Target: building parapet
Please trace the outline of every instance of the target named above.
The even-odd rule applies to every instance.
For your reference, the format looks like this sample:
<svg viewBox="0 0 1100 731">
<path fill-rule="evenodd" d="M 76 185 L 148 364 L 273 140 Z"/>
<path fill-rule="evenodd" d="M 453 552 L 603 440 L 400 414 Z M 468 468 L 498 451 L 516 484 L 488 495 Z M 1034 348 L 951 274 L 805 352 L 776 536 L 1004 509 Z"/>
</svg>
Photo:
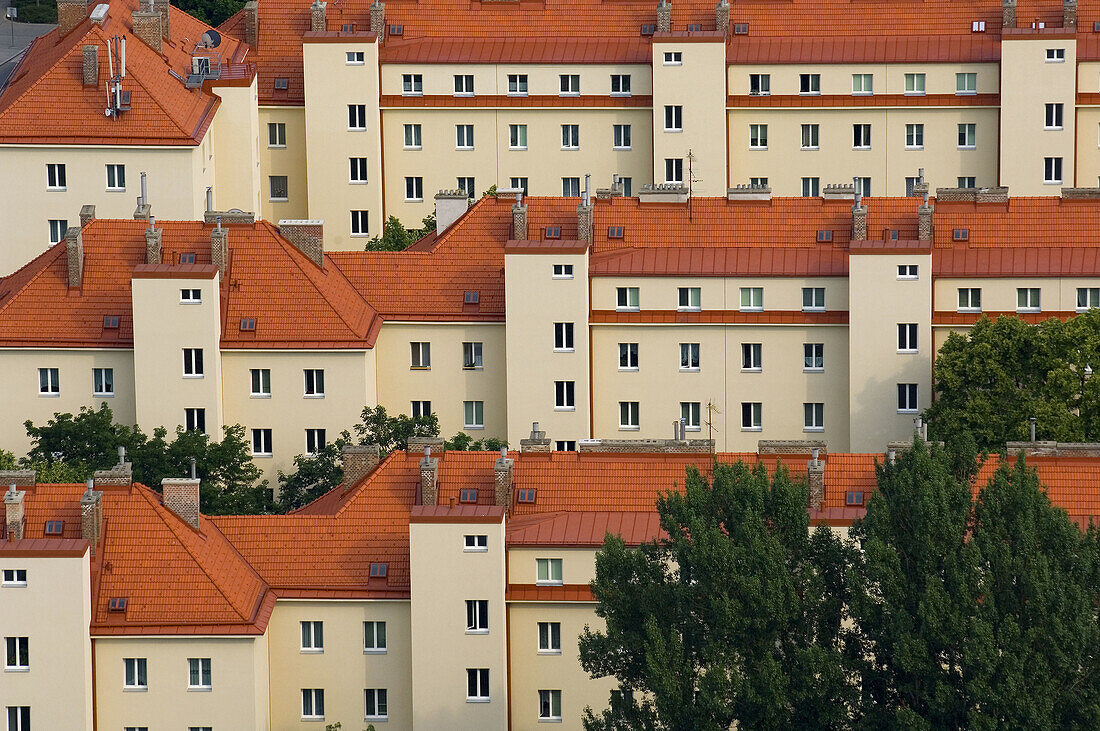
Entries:
<svg viewBox="0 0 1100 731">
<path fill-rule="evenodd" d="M 582 453 L 589 452 L 604 453 L 715 453 L 715 441 L 711 439 L 674 440 L 670 439 L 588 439 L 578 441 L 578 451 Z"/>
</svg>

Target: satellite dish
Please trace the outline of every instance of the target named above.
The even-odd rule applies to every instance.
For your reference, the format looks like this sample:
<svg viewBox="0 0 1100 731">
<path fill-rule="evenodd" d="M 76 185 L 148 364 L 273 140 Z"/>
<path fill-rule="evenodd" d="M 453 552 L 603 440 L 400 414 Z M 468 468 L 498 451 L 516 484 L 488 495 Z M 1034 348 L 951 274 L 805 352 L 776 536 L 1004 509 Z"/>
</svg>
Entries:
<svg viewBox="0 0 1100 731">
<path fill-rule="evenodd" d="M 200 40 L 200 44 L 208 48 L 215 48 L 219 46 L 221 42 L 221 36 L 215 29 L 210 29 L 203 33 Z"/>
</svg>

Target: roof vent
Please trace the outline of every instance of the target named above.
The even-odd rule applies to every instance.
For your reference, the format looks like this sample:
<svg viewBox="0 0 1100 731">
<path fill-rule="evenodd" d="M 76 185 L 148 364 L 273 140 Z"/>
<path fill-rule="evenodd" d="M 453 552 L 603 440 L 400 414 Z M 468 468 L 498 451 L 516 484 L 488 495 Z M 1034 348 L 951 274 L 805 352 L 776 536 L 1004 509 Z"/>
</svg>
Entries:
<svg viewBox="0 0 1100 731">
<path fill-rule="evenodd" d="M 110 612 L 125 612 L 127 605 L 127 597 L 110 597 L 108 608 Z"/>
<path fill-rule="evenodd" d="M 969 237 L 969 233 L 968 229 L 962 228 L 953 229 L 952 236 L 953 241 L 968 241 Z"/>
<path fill-rule="evenodd" d="M 288 90 L 288 78 L 284 77 L 276 77 L 274 80 L 274 90 Z"/>
<path fill-rule="evenodd" d="M 817 233 L 816 240 L 819 242 L 831 242 L 833 237 L 833 232 L 830 230 L 818 230 Z"/>
<path fill-rule="evenodd" d="M 733 35 L 748 35 L 749 31 L 749 23 L 734 23 L 733 26 Z"/>
<path fill-rule="evenodd" d="M 477 503 L 477 488 L 464 488 L 460 490 L 460 495 L 459 499 L 461 503 Z"/>
<path fill-rule="evenodd" d="M 558 226 L 546 226 L 545 229 L 545 239 L 560 239 L 561 233 L 561 228 Z"/>
<path fill-rule="evenodd" d="M 256 318 L 242 318 L 240 321 L 240 331 L 249 331 L 254 332 L 256 329 Z"/>
<path fill-rule="evenodd" d="M 48 536 L 60 536 L 63 534 L 64 526 L 64 521 L 60 520 L 45 521 L 44 534 Z"/>
<path fill-rule="evenodd" d="M 979 21 L 972 21 L 972 32 L 978 33 L 986 31 L 986 22 L 983 20 Z"/>
<path fill-rule="evenodd" d="M 108 315 L 104 316 L 103 325 L 104 329 L 118 329 L 120 320 L 119 316 L 115 315 Z"/>
<path fill-rule="evenodd" d="M 532 504 L 536 503 L 537 492 L 537 488 L 525 488 L 517 490 L 517 503 Z"/>
<path fill-rule="evenodd" d="M 390 25 L 388 30 L 388 34 L 392 36 L 403 36 L 403 25 Z"/>
<path fill-rule="evenodd" d="M 608 229 L 608 238 L 618 239 L 622 239 L 624 235 L 624 228 L 621 226 L 610 226 Z"/>
<path fill-rule="evenodd" d="M 106 3 L 100 3 L 95 6 L 90 15 L 91 21 L 101 26 L 103 25 L 107 18 L 109 10 L 109 5 Z"/>
<path fill-rule="evenodd" d="M 847 491 L 845 499 L 845 505 L 851 507 L 858 507 L 864 504 L 865 493 L 861 491 Z"/>
<path fill-rule="evenodd" d="M 387 576 L 388 568 L 388 563 L 382 562 L 375 562 L 370 564 L 370 578 L 384 578 Z"/>
<path fill-rule="evenodd" d="M 641 35 L 646 36 L 651 36 L 655 33 L 656 29 L 656 24 L 641 24 L 640 31 Z"/>
<path fill-rule="evenodd" d="M 479 291 L 464 291 L 464 304 L 479 304 Z"/>
</svg>

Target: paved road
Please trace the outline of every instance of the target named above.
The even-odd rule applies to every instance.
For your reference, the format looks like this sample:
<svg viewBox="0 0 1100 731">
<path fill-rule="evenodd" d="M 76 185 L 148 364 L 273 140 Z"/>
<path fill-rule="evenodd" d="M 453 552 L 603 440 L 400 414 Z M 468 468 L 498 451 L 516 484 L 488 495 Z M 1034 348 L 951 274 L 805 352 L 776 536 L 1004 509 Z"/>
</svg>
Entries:
<svg viewBox="0 0 1100 731">
<path fill-rule="evenodd" d="M 33 39 L 51 30 L 55 26 L 50 24 L 11 23 L 5 17 L 5 10 L 8 5 L 8 0 L 0 0 L 0 86 L 1 88 L 20 60 L 21 53 L 30 43 Z"/>
</svg>

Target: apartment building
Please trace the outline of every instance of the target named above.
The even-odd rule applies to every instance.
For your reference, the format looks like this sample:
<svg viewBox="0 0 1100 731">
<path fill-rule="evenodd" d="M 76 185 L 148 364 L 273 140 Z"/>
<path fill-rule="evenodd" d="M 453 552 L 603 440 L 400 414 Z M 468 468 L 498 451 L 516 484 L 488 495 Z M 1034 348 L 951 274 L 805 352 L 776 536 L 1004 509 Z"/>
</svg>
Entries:
<svg viewBox="0 0 1100 731">
<path fill-rule="evenodd" d="M 204 517 L 198 513 L 198 480 L 168 479 L 159 493 L 130 482 L 127 464 L 98 474 L 89 485 L 35 485 L 33 473 L 5 473 L 5 518 L 0 543 L 1 594 L 6 611 L 0 614 L 0 635 L 17 650 L 8 653 L 0 698 L 9 715 L 8 729 L 53 728 L 303 729 L 339 722 L 345 727 L 535 729 L 548 722 L 580 730 L 583 710 L 607 707 L 615 679 L 590 679 L 580 666 L 577 641 L 583 627 L 600 628 L 591 589 L 595 555 L 608 531 L 634 546 L 659 534 L 656 494 L 682 485 L 689 466 L 710 477 L 716 464 L 780 465 L 810 484 L 810 521 L 842 531 L 862 514 L 867 493 L 875 489 L 875 464 L 906 444 L 883 444 L 877 454 L 832 454 L 819 442 L 762 442 L 750 453 L 715 453 L 707 441 L 604 441 L 571 453 L 551 452 L 552 433 L 538 430 L 513 452 L 447 452 L 439 440 L 425 440 L 378 463 L 378 448 L 352 447 L 345 456 L 347 482 L 293 515 Z M 1083 525 L 1100 514 L 1095 495 L 1084 487 L 1100 479 L 1100 462 L 1092 445 L 1020 444 L 1053 501 Z M 983 484 L 998 463 L 992 458 L 974 484 Z"/>
</svg>

